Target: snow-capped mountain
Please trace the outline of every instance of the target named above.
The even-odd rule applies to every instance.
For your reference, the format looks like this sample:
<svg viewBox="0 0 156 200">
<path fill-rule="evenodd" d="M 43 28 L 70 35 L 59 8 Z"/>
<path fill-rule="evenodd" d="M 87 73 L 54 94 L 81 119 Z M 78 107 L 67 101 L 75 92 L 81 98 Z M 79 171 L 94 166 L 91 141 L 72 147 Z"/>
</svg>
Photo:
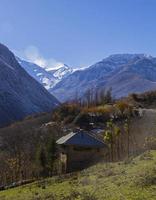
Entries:
<svg viewBox="0 0 156 200">
<path fill-rule="evenodd" d="M 80 96 L 78 97 L 83 97 L 84 93 L 90 88 L 99 88 L 97 89 L 103 88 L 107 89 L 108 88 L 112 88 L 112 92 L 113 96 L 117 98 L 121 97 L 126 96 L 130 93 L 137 93 L 146 91 L 156 89 L 156 58 L 143 54 L 116 54 L 110 56 L 95 64 L 83 70 L 75 72 L 65 78 L 52 88 L 51 92 L 61 101 L 65 101 L 74 99 L 75 95 Z"/>
<path fill-rule="evenodd" d="M 65 64 L 56 69 L 57 68 L 49 67 L 44 68 L 31 62 L 26 61 L 21 59 L 17 57 L 16 58 L 19 63 L 29 74 L 30 75 L 39 82 L 48 90 L 52 89 L 54 86 L 64 78 L 71 74 L 74 70 L 72 68 Z"/>
<path fill-rule="evenodd" d="M 17 58 L 22 67 L 34 78 L 44 86 L 48 91 L 56 96 L 61 102 L 74 99 L 76 95 L 82 97 L 89 88 L 112 88 L 112 92 L 113 96 L 117 98 L 128 95 L 129 93 L 140 92 L 156 89 L 156 58 L 148 55 L 142 54 L 116 54 L 110 56 L 95 64 L 89 67 L 80 69 L 80 68 L 76 69 L 76 70 L 66 65 L 60 66 L 57 70 L 52 67 L 48 68 L 43 68 L 33 63 L 28 62 Z"/>
<path fill-rule="evenodd" d="M 59 80 L 61 80 L 66 77 L 72 73 L 73 73 L 73 69 L 68 66 L 64 64 L 64 65 L 56 70 L 55 71 L 53 74 L 53 76 Z"/>
<path fill-rule="evenodd" d="M 5 125 L 14 121 L 19 120 L 23 118 L 28 115 L 34 114 L 35 113 L 46 112 L 50 111 L 54 108 L 59 104 L 58 100 L 53 96 L 41 85 L 28 74 L 20 65 L 15 58 L 14 54 L 4 45 L 0 44 L 0 126 Z"/>
</svg>

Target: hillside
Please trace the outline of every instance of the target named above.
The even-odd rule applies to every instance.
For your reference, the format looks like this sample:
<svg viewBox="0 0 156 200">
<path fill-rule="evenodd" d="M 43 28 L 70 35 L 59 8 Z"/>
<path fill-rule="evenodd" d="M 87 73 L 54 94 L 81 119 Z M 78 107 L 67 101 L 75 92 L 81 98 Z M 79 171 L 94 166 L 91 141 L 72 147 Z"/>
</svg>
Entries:
<svg viewBox="0 0 156 200">
<path fill-rule="evenodd" d="M 114 163 L 104 163 L 102 162 L 81 172 L 76 173 L 74 174 L 51 178 L 40 181 L 34 183 L 0 192 L 0 200 L 10 200 L 14 199 L 19 200 L 76 200 L 101 200 L 105 199 L 110 200 L 155 200 L 156 194 L 156 151 L 152 151 L 143 153 L 143 154 L 135 158 L 127 160 L 122 162 Z"/>
<path fill-rule="evenodd" d="M 28 74 L 26 72 L 19 64 L 16 60 L 14 54 L 4 45 L 0 44 L 0 126 L 5 125 L 12 122 L 23 119 L 24 117 L 32 114 L 51 111 L 53 109 L 59 104 L 58 100 L 44 89 L 41 85 Z"/>
<path fill-rule="evenodd" d="M 82 98 L 88 89 L 99 89 L 106 88 L 104 89 L 112 88 L 113 97 L 118 98 L 126 96 L 131 93 L 142 93 L 142 92 L 156 89 L 156 58 L 142 54 L 116 54 L 108 57 L 81 71 L 77 71 L 73 73 L 64 79 L 60 82 L 51 90 L 57 98 L 61 101 L 73 100 L 76 96 Z M 68 93 L 65 92 L 68 91 Z"/>
</svg>

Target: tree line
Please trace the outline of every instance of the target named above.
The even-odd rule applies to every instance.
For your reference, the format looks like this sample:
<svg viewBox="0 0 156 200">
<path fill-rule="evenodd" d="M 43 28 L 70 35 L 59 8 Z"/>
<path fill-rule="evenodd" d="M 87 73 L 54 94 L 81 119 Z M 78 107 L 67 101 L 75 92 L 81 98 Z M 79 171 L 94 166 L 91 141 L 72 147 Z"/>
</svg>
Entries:
<svg viewBox="0 0 156 200">
<path fill-rule="evenodd" d="M 57 173 L 57 162 L 56 140 L 61 134 L 61 129 L 59 125 L 55 124 L 46 125 L 38 128 L 39 127 L 31 128 L 23 127 L 23 124 L 19 123 L 15 123 L 8 128 L 1 129 L 0 132 L 0 187 L 14 183 L 25 180 L 32 180 L 37 179 L 42 177 L 51 176 Z"/>
<path fill-rule="evenodd" d="M 106 104 L 111 103 L 114 101 L 112 95 L 112 88 L 104 89 L 106 88 L 97 89 L 99 88 L 91 88 L 87 89 L 85 93 L 80 97 L 79 93 L 77 91 L 74 99 L 72 102 L 75 103 L 79 104 L 81 106 L 86 107 L 90 107 L 95 106 L 102 105 Z"/>
</svg>

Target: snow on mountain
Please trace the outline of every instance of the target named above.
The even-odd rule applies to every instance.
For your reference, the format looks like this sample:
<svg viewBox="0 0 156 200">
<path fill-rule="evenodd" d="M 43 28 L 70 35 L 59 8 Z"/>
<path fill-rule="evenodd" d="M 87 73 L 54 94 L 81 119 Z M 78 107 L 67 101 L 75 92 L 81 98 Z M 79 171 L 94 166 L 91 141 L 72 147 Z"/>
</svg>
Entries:
<svg viewBox="0 0 156 200">
<path fill-rule="evenodd" d="M 29 74 L 30 75 L 39 82 L 48 90 L 52 89 L 54 86 L 64 78 L 73 73 L 74 69 L 73 69 L 67 65 L 64 64 L 64 65 L 57 67 L 59 68 L 47 67 L 46 68 L 40 67 L 41 66 L 35 64 L 21 59 L 17 57 L 16 58 L 19 63 Z"/>
<path fill-rule="evenodd" d="M 116 54 L 108 57 L 83 70 L 79 70 L 73 73 L 62 80 L 50 90 L 59 100 L 63 102 L 65 101 L 74 99 L 76 93 L 81 98 L 89 88 L 112 88 L 112 92 L 113 96 L 117 98 L 122 97 L 134 92 L 142 92 L 150 90 L 156 89 L 156 58 L 148 55 L 142 54 Z"/>
<path fill-rule="evenodd" d="M 61 80 L 66 77 L 73 72 L 73 69 L 66 65 L 65 65 L 61 67 L 56 70 L 53 74 L 54 77 L 60 80 Z"/>
<path fill-rule="evenodd" d="M 53 66 L 44 68 L 37 65 L 33 63 L 16 58 L 21 65 L 28 73 L 45 87 L 49 92 L 53 94 L 61 101 L 65 101 L 74 99 L 75 95 L 79 95 L 81 98 L 89 88 L 112 88 L 113 96 L 117 98 L 128 95 L 129 93 L 138 92 L 142 92 L 153 89 L 156 89 L 156 58 L 149 55 L 143 54 L 114 54 L 88 67 L 84 68 L 80 68 L 74 69 L 64 64 L 59 66 L 58 68 L 54 68 Z"/>
</svg>

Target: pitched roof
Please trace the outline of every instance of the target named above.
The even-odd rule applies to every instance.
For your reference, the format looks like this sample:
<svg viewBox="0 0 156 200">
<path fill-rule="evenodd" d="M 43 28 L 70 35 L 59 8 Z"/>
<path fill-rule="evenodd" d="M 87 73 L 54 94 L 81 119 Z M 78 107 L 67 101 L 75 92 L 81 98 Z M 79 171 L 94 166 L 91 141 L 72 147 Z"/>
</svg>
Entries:
<svg viewBox="0 0 156 200">
<path fill-rule="evenodd" d="M 72 132 L 67 135 L 62 137 L 56 141 L 56 143 L 62 145 L 60 144 L 71 145 L 85 146 L 92 147 L 107 147 L 107 145 L 103 143 L 103 142 L 96 138 L 92 136 L 85 132 L 81 131 L 77 132 Z"/>
</svg>

